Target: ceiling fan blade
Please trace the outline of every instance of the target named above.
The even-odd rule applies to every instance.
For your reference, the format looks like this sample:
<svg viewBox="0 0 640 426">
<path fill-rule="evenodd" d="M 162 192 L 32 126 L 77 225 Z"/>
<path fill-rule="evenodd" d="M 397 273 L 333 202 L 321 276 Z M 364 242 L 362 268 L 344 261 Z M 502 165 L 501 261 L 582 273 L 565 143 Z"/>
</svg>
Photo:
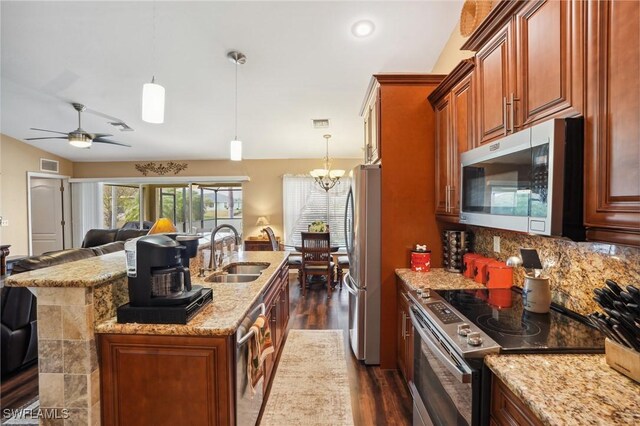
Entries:
<svg viewBox="0 0 640 426">
<path fill-rule="evenodd" d="M 93 140 L 105 137 L 109 137 L 113 136 L 112 134 L 100 133 L 87 133 L 85 134 Z"/>
<path fill-rule="evenodd" d="M 29 128 L 32 130 L 43 131 L 48 132 L 61 134 L 65 135 L 69 135 L 68 134 L 67 132 L 62 132 L 50 130 L 37 128 Z"/>
<path fill-rule="evenodd" d="M 68 138 L 66 137 L 56 137 L 50 136 L 52 137 L 47 137 L 29 138 L 25 138 L 25 140 L 37 140 L 54 139 L 61 139 L 68 140 Z"/>
<path fill-rule="evenodd" d="M 131 147 L 131 145 L 129 145 L 121 143 L 108 140 L 106 140 L 98 138 L 93 140 L 94 143 L 102 143 L 115 145 L 127 147 Z"/>
</svg>

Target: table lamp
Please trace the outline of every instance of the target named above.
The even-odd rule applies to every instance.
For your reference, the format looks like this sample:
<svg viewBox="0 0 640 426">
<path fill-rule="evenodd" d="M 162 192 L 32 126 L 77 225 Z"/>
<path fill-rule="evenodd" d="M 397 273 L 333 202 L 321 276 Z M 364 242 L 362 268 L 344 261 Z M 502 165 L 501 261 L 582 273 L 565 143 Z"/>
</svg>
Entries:
<svg viewBox="0 0 640 426">
<path fill-rule="evenodd" d="M 149 235 L 153 234 L 166 233 L 170 233 L 177 232 L 177 230 L 170 218 L 159 218 L 153 225 L 149 231 Z"/>
<path fill-rule="evenodd" d="M 270 224 L 268 219 L 264 216 L 261 216 L 257 219 L 256 226 L 262 227 L 269 226 Z M 262 228 L 261 231 L 261 238 L 263 239 L 267 239 L 267 237 L 266 233 Z"/>
</svg>

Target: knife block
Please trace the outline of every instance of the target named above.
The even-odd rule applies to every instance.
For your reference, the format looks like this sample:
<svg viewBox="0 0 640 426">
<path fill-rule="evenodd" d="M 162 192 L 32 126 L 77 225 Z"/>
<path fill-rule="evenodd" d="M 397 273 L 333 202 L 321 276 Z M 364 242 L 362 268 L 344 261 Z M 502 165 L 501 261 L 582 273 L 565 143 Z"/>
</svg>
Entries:
<svg viewBox="0 0 640 426">
<path fill-rule="evenodd" d="M 605 341 L 605 349 L 606 361 L 609 366 L 624 375 L 639 383 L 640 383 L 640 353 L 630 348 L 621 345 L 607 338 Z"/>
</svg>

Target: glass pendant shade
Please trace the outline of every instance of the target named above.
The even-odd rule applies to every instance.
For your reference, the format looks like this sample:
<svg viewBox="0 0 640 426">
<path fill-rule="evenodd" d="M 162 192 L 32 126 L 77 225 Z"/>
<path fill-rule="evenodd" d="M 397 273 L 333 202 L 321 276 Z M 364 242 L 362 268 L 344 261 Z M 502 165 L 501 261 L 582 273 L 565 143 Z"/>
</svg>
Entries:
<svg viewBox="0 0 640 426">
<path fill-rule="evenodd" d="M 340 178 L 344 176 L 345 172 L 346 171 L 338 169 L 336 170 L 331 170 L 329 174 L 329 177 L 332 178 Z"/>
<path fill-rule="evenodd" d="M 163 86 L 156 84 L 154 78 L 151 83 L 147 83 L 143 85 L 142 106 L 142 120 L 149 123 L 160 124 L 164 122 L 165 90 Z"/>
<path fill-rule="evenodd" d="M 230 160 L 233 161 L 241 161 L 242 159 L 242 141 L 238 140 L 232 140 L 230 143 Z"/>
</svg>

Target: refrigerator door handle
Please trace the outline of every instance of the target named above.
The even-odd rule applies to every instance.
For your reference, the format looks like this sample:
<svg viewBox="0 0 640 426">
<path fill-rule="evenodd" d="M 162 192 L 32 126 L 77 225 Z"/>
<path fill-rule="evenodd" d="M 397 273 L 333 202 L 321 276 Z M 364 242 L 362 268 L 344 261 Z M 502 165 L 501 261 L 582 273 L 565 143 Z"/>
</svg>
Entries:
<svg viewBox="0 0 640 426">
<path fill-rule="evenodd" d="M 343 283 L 346 288 L 348 292 L 356 296 L 358 295 L 358 290 L 350 285 L 351 281 L 350 276 L 348 271 L 343 277 Z"/>
</svg>

